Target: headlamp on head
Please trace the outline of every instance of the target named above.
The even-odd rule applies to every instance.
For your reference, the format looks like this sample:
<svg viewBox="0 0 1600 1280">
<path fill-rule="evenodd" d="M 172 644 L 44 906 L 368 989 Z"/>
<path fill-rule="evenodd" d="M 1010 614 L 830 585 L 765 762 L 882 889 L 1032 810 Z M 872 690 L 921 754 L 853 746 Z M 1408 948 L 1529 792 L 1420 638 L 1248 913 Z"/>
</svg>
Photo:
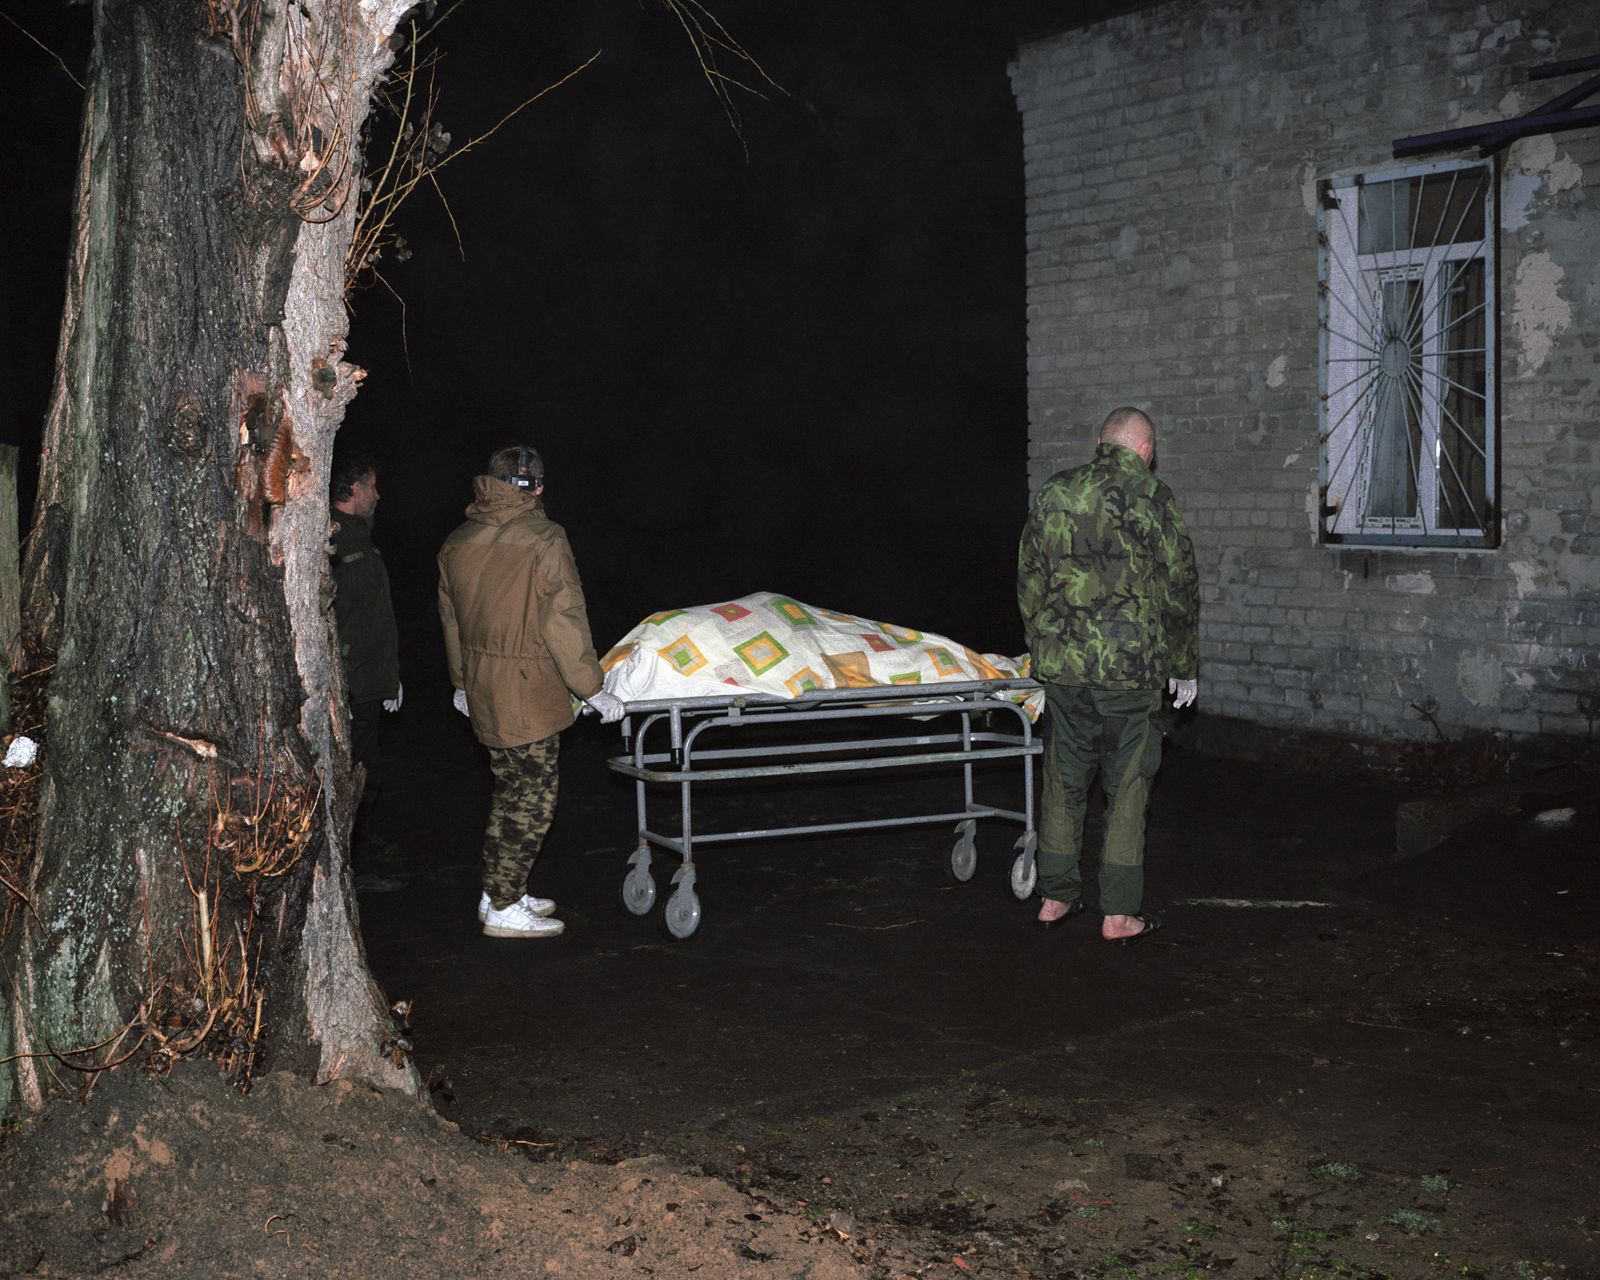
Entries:
<svg viewBox="0 0 1600 1280">
<path fill-rule="evenodd" d="M 543 476 L 533 473 L 528 449 L 519 446 L 517 453 L 517 463 L 515 472 L 509 477 L 509 483 L 523 489 L 536 489 L 543 484 Z"/>
</svg>

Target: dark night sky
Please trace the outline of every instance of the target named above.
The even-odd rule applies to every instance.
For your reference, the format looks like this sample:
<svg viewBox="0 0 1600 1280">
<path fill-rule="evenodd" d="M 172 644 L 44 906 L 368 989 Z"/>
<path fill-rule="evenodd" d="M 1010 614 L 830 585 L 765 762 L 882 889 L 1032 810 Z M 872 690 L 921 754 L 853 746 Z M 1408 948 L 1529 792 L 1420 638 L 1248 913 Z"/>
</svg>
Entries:
<svg viewBox="0 0 1600 1280">
<path fill-rule="evenodd" d="M 570 532 L 601 651 L 647 612 L 765 590 L 952 635 L 983 650 L 1021 651 L 1012 592 L 1014 541 L 1027 503 L 1021 130 L 1005 71 L 1019 35 L 1079 22 L 1111 5 L 1033 0 L 722 0 L 711 7 L 790 95 L 739 99 L 749 155 L 728 127 L 675 21 L 652 0 L 508 4 L 469 0 L 438 30 L 440 119 L 458 144 L 600 49 L 598 62 L 440 175 L 465 248 L 463 261 L 436 198 L 420 192 L 402 219 L 412 258 L 381 264 L 406 309 L 379 288 L 355 297 L 350 357 L 370 372 L 343 430 L 385 460 L 377 535 L 395 578 L 410 665 L 431 666 L 438 646 L 432 616 L 433 553 L 469 498 L 470 480 L 491 448 L 520 436 L 545 453 L 548 509 Z M 0 22 L 0 69 L 34 127 L 13 132 L 5 216 L 3 436 L 33 448 L 45 407 L 59 310 L 78 92 L 46 56 Z M 87 13 L 38 0 L 0 0 L 0 11 L 50 38 L 77 71 L 87 45 Z"/>
</svg>

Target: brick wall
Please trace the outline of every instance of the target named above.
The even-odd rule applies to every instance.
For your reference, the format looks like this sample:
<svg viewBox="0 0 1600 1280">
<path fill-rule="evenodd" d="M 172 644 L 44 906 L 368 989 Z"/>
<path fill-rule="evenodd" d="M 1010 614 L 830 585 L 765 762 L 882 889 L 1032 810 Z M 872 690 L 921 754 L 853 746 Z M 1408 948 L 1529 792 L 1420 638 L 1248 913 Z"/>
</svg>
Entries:
<svg viewBox="0 0 1600 1280">
<path fill-rule="evenodd" d="M 1319 540 L 1317 178 L 1392 165 L 1392 140 L 1525 112 L 1584 78 L 1528 82 L 1530 66 L 1600 53 L 1600 4 L 1434 0 L 1258 0 L 1222 6 L 1180 1 L 1024 44 L 1010 72 L 1024 127 L 1027 239 L 1030 484 L 1087 458 L 1098 422 L 1112 406 L 1137 403 L 1159 423 L 1159 472 L 1174 489 L 1194 536 L 1203 585 L 1200 706 L 1209 712 L 1277 725 L 1390 739 L 1540 738 L 1559 746 L 1594 737 L 1600 694 L 1600 126 L 1522 140 L 1503 153 L 1499 247 L 1502 546 L 1487 552 L 1330 547 Z"/>
</svg>

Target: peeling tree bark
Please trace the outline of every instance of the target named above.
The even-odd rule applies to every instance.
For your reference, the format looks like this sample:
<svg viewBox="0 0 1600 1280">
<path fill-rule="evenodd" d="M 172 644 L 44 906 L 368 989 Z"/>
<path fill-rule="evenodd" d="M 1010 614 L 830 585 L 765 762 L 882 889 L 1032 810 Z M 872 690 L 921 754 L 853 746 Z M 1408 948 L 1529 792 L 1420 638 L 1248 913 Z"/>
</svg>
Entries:
<svg viewBox="0 0 1600 1280">
<path fill-rule="evenodd" d="M 0 1075 L 0 1109 L 39 1104 L 50 1077 L 72 1075 L 52 1053 L 105 1045 L 69 1061 L 80 1067 L 106 1061 L 151 1028 L 181 1045 L 222 1002 L 204 981 L 249 972 L 244 997 L 256 1064 L 415 1090 L 415 1072 L 383 1056 L 388 1013 L 366 966 L 349 889 L 346 844 L 352 807 L 344 697 L 324 595 L 328 525 L 326 486 L 334 435 L 362 374 L 345 361 L 344 259 L 354 222 L 362 121 L 392 54 L 388 39 L 413 0 L 97 0 L 66 306 L 24 577 L 26 634 L 55 658 L 36 849 L 26 875 L 31 910 L 16 911 L 0 949 Z M 264 867 L 251 829 L 234 821 L 232 849 L 217 841 L 219 811 L 291 824 L 307 814 Z"/>
</svg>

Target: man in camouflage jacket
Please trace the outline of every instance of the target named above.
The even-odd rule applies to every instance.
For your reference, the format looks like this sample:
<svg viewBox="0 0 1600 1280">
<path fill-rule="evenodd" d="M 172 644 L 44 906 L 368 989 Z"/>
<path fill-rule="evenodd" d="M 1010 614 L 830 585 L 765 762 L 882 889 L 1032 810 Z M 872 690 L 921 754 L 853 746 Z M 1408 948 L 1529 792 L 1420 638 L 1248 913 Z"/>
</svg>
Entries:
<svg viewBox="0 0 1600 1280">
<path fill-rule="evenodd" d="M 1093 458 L 1085 465 L 1053 475 L 1037 492 L 1018 550 L 1018 599 L 1036 679 L 1044 684 L 1050 715 L 1040 848 L 1038 858 L 1042 927 L 1051 928 L 1084 910 L 1079 859 L 1087 794 L 1097 772 L 1108 801 L 1099 882 L 1103 937 L 1127 946 L 1160 927 L 1157 917 L 1142 914 L 1145 819 L 1151 784 L 1160 762 L 1161 735 L 1157 722 L 1164 683 L 1179 709 L 1193 701 L 1197 691 L 1198 580 L 1193 548 L 1169 488 L 1149 471 L 1155 454 L 1155 426 L 1139 409 L 1118 408 L 1103 423 Z"/>
</svg>

